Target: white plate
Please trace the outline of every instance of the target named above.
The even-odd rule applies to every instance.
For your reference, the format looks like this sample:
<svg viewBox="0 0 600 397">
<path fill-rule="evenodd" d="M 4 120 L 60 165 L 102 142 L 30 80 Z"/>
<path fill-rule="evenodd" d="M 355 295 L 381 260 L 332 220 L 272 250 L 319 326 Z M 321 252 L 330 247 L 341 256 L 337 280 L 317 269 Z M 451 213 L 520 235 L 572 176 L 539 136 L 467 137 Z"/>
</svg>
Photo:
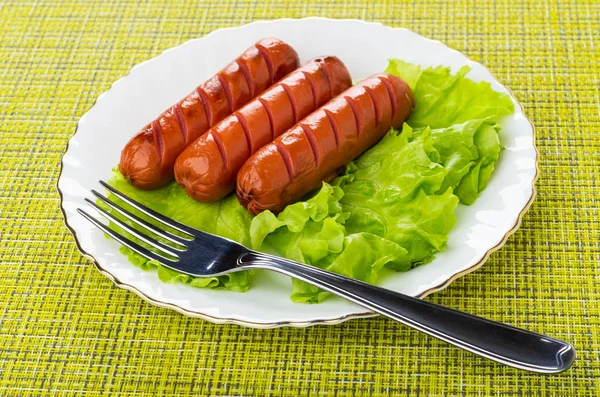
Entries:
<svg viewBox="0 0 600 397">
<path fill-rule="evenodd" d="M 385 70 L 388 58 L 398 58 L 425 66 L 448 65 L 455 71 L 465 64 L 473 68 L 467 76 L 476 81 L 489 81 L 495 90 L 511 94 L 484 67 L 439 42 L 426 39 L 413 32 L 355 20 L 332 20 L 320 18 L 310 18 L 299 20 L 285 19 L 267 22 L 257 22 L 237 28 L 218 30 L 205 37 L 189 41 L 133 68 L 129 74 L 115 83 L 80 120 L 63 158 L 58 188 L 62 198 L 62 208 L 67 225 L 73 233 L 82 253 L 93 260 L 99 270 L 121 287 L 132 291 L 155 305 L 172 308 L 187 315 L 200 317 L 216 323 L 234 323 L 252 327 L 305 326 L 315 324 L 334 324 L 350 318 L 372 316 L 365 309 L 338 298 L 331 298 L 318 305 L 293 304 L 290 299 L 290 278 L 273 274 L 258 277 L 249 291 L 243 294 L 221 290 L 198 289 L 182 284 L 167 284 L 160 282 L 155 272 L 142 270 L 130 264 L 118 250 L 119 244 L 103 237 L 102 233 L 76 213 L 76 208 L 85 206 L 82 198 L 90 196 L 90 189 L 99 187 L 97 180 L 109 178 L 113 167 L 117 164 L 121 148 L 140 128 L 221 68 L 255 41 L 268 36 L 280 38 L 296 49 L 303 62 L 320 55 L 336 55 L 348 66 L 353 78 L 361 78 Z M 502 120 L 501 141 L 505 148 L 489 185 L 473 206 L 457 208 L 457 223 L 450 235 L 447 249 L 437 255 L 434 261 L 404 273 L 398 273 L 383 280 L 381 286 L 407 294 L 421 297 L 445 287 L 456 278 L 474 270 L 518 228 L 521 217 L 531 203 L 535 194 L 534 185 L 538 172 L 533 125 L 523 115 L 522 107 L 513 99 L 516 105 L 515 114 Z"/>
</svg>

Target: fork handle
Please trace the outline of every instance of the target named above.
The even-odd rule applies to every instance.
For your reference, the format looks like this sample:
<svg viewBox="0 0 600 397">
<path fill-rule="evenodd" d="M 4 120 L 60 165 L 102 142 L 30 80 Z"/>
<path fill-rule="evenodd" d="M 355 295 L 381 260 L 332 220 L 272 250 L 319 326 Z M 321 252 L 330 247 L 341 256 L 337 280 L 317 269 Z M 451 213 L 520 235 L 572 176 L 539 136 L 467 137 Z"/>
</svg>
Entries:
<svg viewBox="0 0 600 397">
<path fill-rule="evenodd" d="M 542 373 L 557 373 L 569 369 L 576 356 L 573 346 L 566 342 L 478 317 L 352 279 L 311 266 L 282 258 L 255 252 L 250 252 L 239 256 L 238 265 L 242 268 L 258 268 L 272 270 L 302 280 L 411 327 L 461 348 L 495 361 L 517 368 Z"/>
</svg>

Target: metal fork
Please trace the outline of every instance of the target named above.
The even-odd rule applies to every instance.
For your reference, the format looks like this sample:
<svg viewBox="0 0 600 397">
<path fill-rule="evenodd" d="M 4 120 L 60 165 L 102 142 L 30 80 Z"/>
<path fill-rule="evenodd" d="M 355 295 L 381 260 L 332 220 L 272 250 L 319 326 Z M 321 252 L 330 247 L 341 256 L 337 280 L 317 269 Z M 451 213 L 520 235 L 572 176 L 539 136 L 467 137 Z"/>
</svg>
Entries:
<svg viewBox="0 0 600 397">
<path fill-rule="evenodd" d="M 135 201 L 101 180 L 101 185 L 115 196 L 163 226 L 158 227 L 148 222 L 93 189 L 92 194 L 107 206 L 145 231 L 142 233 L 121 221 L 111 213 L 87 198 L 86 202 L 109 220 L 124 230 L 155 249 L 155 252 L 116 232 L 83 210 L 78 208 L 79 213 L 100 229 L 128 248 L 151 260 L 156 260 L 167 267 L 197 277 L 218 276 L 233 272 L 257 268 L 271 270 L 302 280 L 444 341 L 484 357 L 513 367 L 540 373 L 557 373 L 568 369 L 574 361 L 576 354 L 573 346 L 566 342 L 474 316 L 329 272 L 304 264 L 251 250 L 236 242 L 200 231 L 168 218 Z M 161 237 L 161 241 L 151 235 Z M 170 232 L 168 228 L 180 233 Z"/>
</svg>

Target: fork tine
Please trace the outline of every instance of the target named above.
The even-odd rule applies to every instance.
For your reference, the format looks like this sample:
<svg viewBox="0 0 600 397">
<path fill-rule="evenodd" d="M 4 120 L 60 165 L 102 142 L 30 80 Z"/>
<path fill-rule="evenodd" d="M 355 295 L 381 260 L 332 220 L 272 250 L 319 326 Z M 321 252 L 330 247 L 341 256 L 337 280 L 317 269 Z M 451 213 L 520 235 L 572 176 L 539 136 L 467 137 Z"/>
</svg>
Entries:
<svg viewBox="0 0 600 397">
<path fill-rule="evenodd" d="M 82 209 L 78 208 L 77 211 L 89 221 L 101 230 L 128 248 L 150 260 L 154 260 L 158 261 L 162 263 L 177 263 L 172 259 L 151 251 L 123 236 L 111 229 L 99 221 Z"/>
<path fill-rule="evenodd" d="M 155 220 L 161 222 L 167 226 L 179 231 L 185 233 L 195 236 L 198 231 L 183 224 L 174 220 L 170 219 L 155 211 L 141 204 L 127 196 L 105 182 L 100 179 L 99 183 L 113 194 L 141 212 Z"/>
<path fill-rule="evenodd" d="M 134 222 L 139 226 L 173 243 L 181 245 L 183 242 L 192 240 L 174 234 L 166 230 L 163 230 L 148 222 L 134 214 L 117 205 L 102 194 L 93 189 L 91 189 L 92 194 L 112 209 L 116 211 L 128 219 Z"/>
<path fill-rule="evenodd" d="M 185 245 L 180 248 L 167 245 L 159 241 L 153 239 L 139 232 L 125 223 L 120 220 L 106 210 L 97 205 L 96 203 L 89 199 L 85 198 L 86 203 L 91 206 L 109 220 L 117 225 L 122 229 L 133 235 L 142 241 L 156 248 L 164 251 L 171 254 L 170 250 L 175 250 L 183 253 L 186 249 Z"/>
</svg>

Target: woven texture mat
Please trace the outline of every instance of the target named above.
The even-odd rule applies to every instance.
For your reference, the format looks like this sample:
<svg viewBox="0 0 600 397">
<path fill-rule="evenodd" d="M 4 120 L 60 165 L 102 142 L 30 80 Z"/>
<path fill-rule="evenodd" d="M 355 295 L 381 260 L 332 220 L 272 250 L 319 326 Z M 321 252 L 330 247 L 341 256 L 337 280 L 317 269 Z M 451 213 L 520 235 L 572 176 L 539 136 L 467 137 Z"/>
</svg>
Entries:
<svg viewBox="0 0 600 397">
<path fill-rule="evenodd" d="M 423 396 L 600 396 L 600 6 L 596 0 L 522 2 L 517 0 L 412 2 L 404 4 L 369 2 L 327 2 L 195 1 L 4 1 L 0 0 L 0 319 L 0 396 L 141 395 L 383 396 L 392 395 Z M 219 29 L 262 19 L 313 16 L 358 18 L 410 29 L 443 42 L 489 67 L 499 80 L 513 90 L 537 128 L 542 171 L 537 198 L 519 230 L 480 270 L 459 280 L 427 300 L 571 341 L 579 357 L 570 371 L 550 377 L 531 374 L 491 363 L 383 318 L 354 320 L 335 326 L 318 326 L 306 329 L 257 330 L 213 324 L 152 306 L 129 292 L 117 288 L 81 256 L 64 225 L 55 188 L 60 159 L 79 117 L 92 106 L 94 99 L 133 66 L 181 43 Z"/>
</svg>

